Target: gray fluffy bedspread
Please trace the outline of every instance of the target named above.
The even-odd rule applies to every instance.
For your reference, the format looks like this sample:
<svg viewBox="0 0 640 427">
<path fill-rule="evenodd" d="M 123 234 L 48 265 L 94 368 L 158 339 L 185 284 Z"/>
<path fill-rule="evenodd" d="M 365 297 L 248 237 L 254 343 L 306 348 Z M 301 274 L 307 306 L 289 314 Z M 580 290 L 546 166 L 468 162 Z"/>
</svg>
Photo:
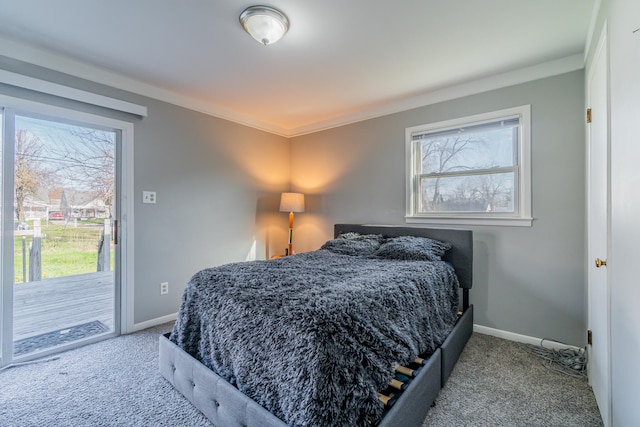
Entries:
<svg viewBox="0 0 640 427">
<path fill-rule="evenodd" d="M 454 325 L 458 308 L 458 283 L 452 268 L 444 262 L 396 261 L 339 255 L 325 249 L 273 260 L 238 263 L 203 270 L 194 275 L 184 292 L 179 315 L 170 339 L 290 426 L 363 426 L 380 418 L 383 409 L 376 392 L 383 390 L 393 376 L 394 362 L 407 363 L 420 353 L 431 352 L 441 344 Z"/>
</svg>

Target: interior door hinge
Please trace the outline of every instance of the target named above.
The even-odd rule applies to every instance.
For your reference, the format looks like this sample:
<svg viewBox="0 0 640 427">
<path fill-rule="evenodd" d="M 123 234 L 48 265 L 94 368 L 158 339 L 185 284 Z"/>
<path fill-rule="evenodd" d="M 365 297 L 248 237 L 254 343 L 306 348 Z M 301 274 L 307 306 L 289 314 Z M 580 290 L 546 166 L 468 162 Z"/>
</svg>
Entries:
<svg viewBox="0 0 640 427">
<path fill-rule="evenodd" d="M 592 332 L 593 331 L 589 330 L 587 332 L 587 341 L 588 345 L 592 345 Z"/>
<path fill-rule="evenodd" d="M 592 121 L 592 109 L 590 108 L 589 107 L 586 111 L 586 117 L 587 123 L 591 123 Z"/>
</svg>

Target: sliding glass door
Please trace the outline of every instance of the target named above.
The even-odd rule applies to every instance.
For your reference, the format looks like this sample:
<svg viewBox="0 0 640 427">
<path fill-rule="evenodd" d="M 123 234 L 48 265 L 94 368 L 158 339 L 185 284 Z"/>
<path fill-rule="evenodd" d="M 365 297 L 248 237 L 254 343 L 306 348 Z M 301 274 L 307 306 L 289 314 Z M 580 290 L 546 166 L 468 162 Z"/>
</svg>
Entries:
<svg viewBox="0 0 640 427">
<path fill-rule="evenodd" d="M 119 196 L 118 167 L 122 130 L 107 125 L 98 117 L 43 107 L 41 112 L 3 107 L 2 112 L 3 127 L 1 204 L 2 222 L 1 250 L 2 284 L 2 365 L 39 356 L 118 334 L 120 330 L 119 313 L 119 282 L 120 254 L 118 242 Z"/>
</svg>

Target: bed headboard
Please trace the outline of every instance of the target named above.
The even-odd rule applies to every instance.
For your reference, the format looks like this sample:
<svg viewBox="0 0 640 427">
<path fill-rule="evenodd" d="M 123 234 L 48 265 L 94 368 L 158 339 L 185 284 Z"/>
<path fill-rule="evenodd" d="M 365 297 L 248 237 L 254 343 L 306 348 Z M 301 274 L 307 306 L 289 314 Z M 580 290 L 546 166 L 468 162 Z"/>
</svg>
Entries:
<svg viewBox="0 0 640 427">
<path fill-rule="evenodd" d="M 472 230 L 458 229 L 424 228 L 412 227 L 375 225 L 343 224 L 335 224 L 334 229 L 334 237 L 347 232 L 356 232 L 362 234 L 381 234 L 385 237 L 393 237 L 406 235 L 433 238 L 432 239 L 448 242 L 452 244 L 452 249 L 447 251 L 444 256 L 443 260 L 450 262 L 456 271 L 460 285 L 464 293 L 464 303 L 465 309 L 468 305 L 468 291 L 472 286 L 473 244 Z"/>
</svg>

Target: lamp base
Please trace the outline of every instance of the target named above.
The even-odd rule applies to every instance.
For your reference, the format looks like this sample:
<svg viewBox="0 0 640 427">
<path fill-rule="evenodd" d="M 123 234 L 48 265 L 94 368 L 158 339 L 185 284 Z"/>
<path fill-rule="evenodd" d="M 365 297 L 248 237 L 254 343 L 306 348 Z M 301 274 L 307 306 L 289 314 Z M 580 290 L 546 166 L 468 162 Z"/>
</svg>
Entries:
<svg viewBox="0 0 640 427">
<path fill-rule="evenodd" d="M 292 245 L 293 231 L 294 213 L 290 211 L 289 218 L 289 223 L 288 244 L 288 248 L 287 255 L 292 255 L 293 253 Z"/>
</svg>

